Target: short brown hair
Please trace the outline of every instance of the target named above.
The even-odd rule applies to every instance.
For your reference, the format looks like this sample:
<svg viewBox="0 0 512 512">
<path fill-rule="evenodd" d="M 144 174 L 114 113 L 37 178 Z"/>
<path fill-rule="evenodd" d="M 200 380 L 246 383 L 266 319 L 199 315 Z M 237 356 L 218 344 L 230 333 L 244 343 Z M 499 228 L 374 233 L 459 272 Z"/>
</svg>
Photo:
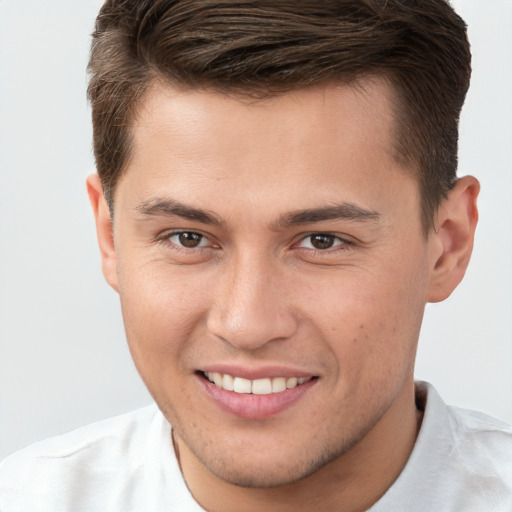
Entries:
<svg viewBox="0 0 512 512">
<path fill-rule="evenodd" d="M 392 83 L 395 93 L 395 152 L 397 160 L 417 172 L 422 194 L 422 219 L 425 232 L 432 226 L 434 212 L 456 180 L 459 114 L 469 85 L 471 59 L 465 23 L 444 0 L 106 0 L 97 18 L 89 64 L 90 80 L 88 91 L 92 106 L 95 157 L 105 196 L 113 213 L 113 194 L 118 180 L 130 157 L 130 127 L 144 91 L 157 79 L 185 88 L 209 88 L 219 91 L 261 97 L 329 82 L 351 83 L 364 76 L 375 75 L 384 77 Z"/>
</svg>

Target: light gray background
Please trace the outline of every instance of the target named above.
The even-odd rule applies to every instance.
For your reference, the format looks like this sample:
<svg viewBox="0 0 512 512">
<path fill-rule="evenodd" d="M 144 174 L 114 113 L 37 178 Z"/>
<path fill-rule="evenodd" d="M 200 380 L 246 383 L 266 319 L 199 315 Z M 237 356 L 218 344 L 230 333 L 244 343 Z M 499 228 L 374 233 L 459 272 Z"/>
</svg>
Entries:
<svg viewBox="0 0 512 512">
<path fill-rule="evenodd" d="M 92 218 L 85 193 L 84 179 L 93 169 L 89 112 L 85 97 L 89 36 L 100 0 L 0 1 L 0 458 L 30 442 L 148 403 L 150 399 L 132 365 L 124 338 L 117 296 L 102 280 Z M 512 145 L 512 0 L 457 0 L 453 4 L 469 24 L 474 57 L 474 75 L 461 126 L 460 174 L 474 174 L 482 181 L 481 218 L 473 260 L 463 284 L 446 303 L 428 306 L 419 350 L 417 376 L 433 382 L 448 402 L 482 410 L 512 423 Z"/>
</svg>

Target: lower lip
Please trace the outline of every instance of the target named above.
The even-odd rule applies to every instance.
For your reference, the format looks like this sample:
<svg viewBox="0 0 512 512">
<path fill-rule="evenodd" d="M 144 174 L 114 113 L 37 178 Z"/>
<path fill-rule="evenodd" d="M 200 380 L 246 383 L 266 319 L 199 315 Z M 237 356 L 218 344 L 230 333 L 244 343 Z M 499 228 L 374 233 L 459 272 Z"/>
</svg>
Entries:
<svg viewBox="0 0 512 512">
<path fill-rule="evenodd" d="M 200 375 L 196 375 L 199 382 L 211 400 L 218 406 L 225 411 L 242 418 L 251 419 L 263 419 L 275 416 L 298 401 L 317 383 L 318 379 L 314 378 L 300 385 L 282 392 L 263 395 L 239 393 L 232 391 L 228 391 L 215 385 Z"/>
</svg>

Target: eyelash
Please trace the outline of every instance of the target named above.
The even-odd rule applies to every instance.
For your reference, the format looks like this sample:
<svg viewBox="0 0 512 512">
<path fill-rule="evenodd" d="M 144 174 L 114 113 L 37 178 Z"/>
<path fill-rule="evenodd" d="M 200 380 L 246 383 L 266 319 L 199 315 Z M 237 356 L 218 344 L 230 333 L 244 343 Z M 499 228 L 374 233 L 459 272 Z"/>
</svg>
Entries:
<svg viewBox="0 0 512 512">
<path fill-rule="evenodd" d="M 303 247 L 298 249 L 308 251 L 309 254 L 321 255 L 319 256 L 329 254 L 340 251 L 344 251 L 349 249 L 353 246 L 353 242 L 341 236 L 332 233 L 320 232 L 314 232 L 302 237 L 295 245 L 296 246 L 305 242 L 309 240 L 312 246 L 311 239 L 314 237 L 321 237 L 332 238 L 333 246 L 322 249 L 317 248 L 313 247 Z"/>
<path fill-rule="evenodd" d="M 190 230 L 180 230 L 166 233 L 162 236 L 157 239 L 157 241 L 166 245 L 171 246 L 175 250 L 179 252 L 194 252 L 213 249 L 211 246 L 206 246 L 186 247 L 176 242 L 172 242 L 172 238 L 183 234 L 196 235 L 201 237 L 200 245 L 204 241 L 211 240 L 206 236 L 199 232 Z"/>
<path fill-rule="evenodd" d="M 292 248 L 296 248 L 309 254 L 316 256 L 326 255 L 340 251 L 345 251 L 351 249 L 354 244 L 351 240 L 335 234 L 326 232 L 314 232 L 302 236 L 299 240 L 292 245 Z M 194 235 L 201 237 L 200 244 L 210 240 L 207 236 L 199 232 L 195 231 L 180 230 L 167 233 L 158 239 L 159 242 L 170 246 L 175 250 L 179 252 L 194 252 L 214 249 L 220 247 L 217 245 L 203 246 L 199 245 L 195 247 L 186 247 L 177 242 L 172 241 L 173 238 L 183 234 Z M 324 249 L 320 249 L 312 247 L 300 247 L 300 244 L 305 242 L 309 239 L 311 244 L 311 239 L 316 236 L 332 237 L 335 245 Z"/>
</svg>

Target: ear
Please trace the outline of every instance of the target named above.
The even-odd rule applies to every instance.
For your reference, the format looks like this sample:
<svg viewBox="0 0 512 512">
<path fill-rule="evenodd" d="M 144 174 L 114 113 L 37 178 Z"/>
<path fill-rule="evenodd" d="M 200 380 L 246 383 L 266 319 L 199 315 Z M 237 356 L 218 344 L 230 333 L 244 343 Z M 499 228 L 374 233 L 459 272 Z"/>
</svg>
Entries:
<svg viewBox="0 0 512 512">
<path fill-rule="evenodd" d="M 91 174 L 86 181 L 88 194 L 91 206 L 95 217 L 97 236 L 101 256 L 103 273 L 106 280 L 114 290 L 118 291 L 117 262 L 113 233 L 113 227 L 108 206 L 103 194 L 102 186 L 98 174 Z"/>
<path fill-rule="evenodd" d="M 469 262 L 472 251 L 475 231 L 478 218 L 477 199 L 480 188 L 478 180 L 470 175 L 458 180 L 454 188 L 449 192 L 448 197 L 441 204 L 438 211 L 434 230 L 429 236 L 432 249 L 432 256 L 431 271 L 427 301 L 432 302 L 439 302 L 447 298 L 462 280 Z"/>
</svg>

